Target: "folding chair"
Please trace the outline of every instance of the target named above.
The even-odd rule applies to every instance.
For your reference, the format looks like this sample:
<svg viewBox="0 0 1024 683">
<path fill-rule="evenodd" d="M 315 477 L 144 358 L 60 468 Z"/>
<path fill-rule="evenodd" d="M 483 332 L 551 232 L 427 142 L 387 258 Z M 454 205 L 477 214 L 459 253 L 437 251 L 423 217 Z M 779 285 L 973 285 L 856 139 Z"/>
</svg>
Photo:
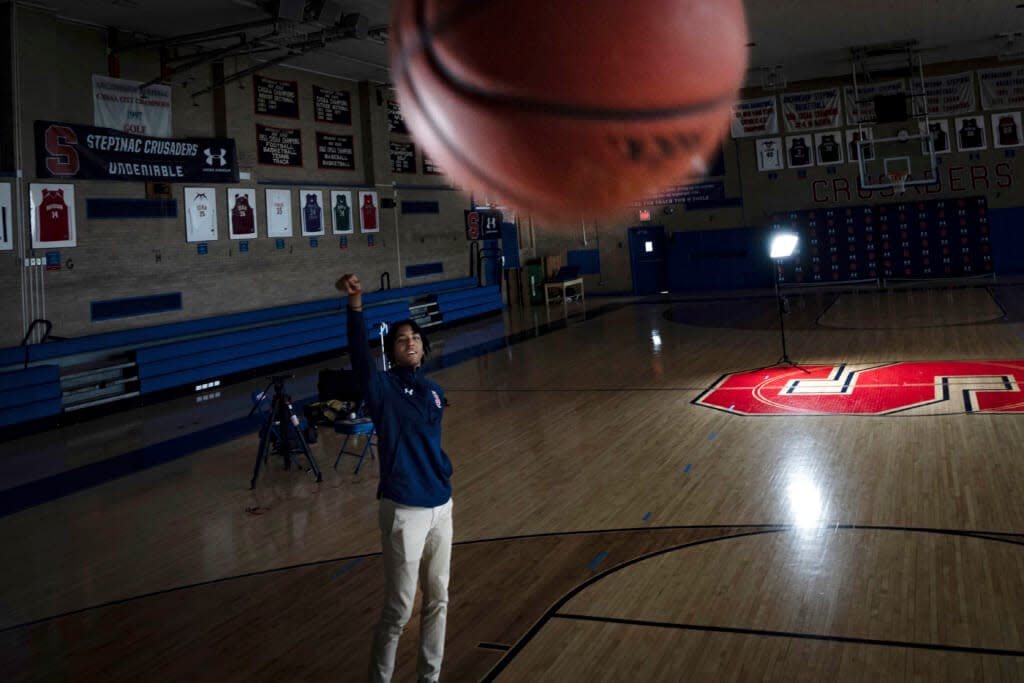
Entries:
<svg viewBox="0 0 1024 683">
<path fill-rule="evenodd" d="M 358 413 L 356 418 L 336 420 L 334 426 L 335 432 L 346 436 L 339 451 L 333 467 L 337 469 L 341 457 L 347 454 L 360 458 L 353 473 L 357 475 L 367 454 L 374 455 L 370 448 L 377 448 L 376 442 L 377 438 L 374 425 L 371 418 L 364 416 L 359 418 Z M 347 446 L 351 438 L 361 436 L 366 440 L 361 451 L 347 450 Z"/>
<path fill-rule="evenodd" d="M 337 469 L 343 455 L 352 455 L 359 458 L 354 473 L 358 473 L 367 455 L 374 455 L 372 448 L 376 448 L 376 438 L 375 427 L 370 417 L 366 415 L 365 404 L 355 373 L 348 369 L 321 370 L 319 374 L 318 393 L 321 401 L 339 400 L 354 406 L 353 413 L 339 417 L 333 421 L 334 432 L 346 436 L 333 465 Z M 353 437 L 363 437 L 365 441 L 361 450 L 348 450 L 348 444 Z"/>
</svg>

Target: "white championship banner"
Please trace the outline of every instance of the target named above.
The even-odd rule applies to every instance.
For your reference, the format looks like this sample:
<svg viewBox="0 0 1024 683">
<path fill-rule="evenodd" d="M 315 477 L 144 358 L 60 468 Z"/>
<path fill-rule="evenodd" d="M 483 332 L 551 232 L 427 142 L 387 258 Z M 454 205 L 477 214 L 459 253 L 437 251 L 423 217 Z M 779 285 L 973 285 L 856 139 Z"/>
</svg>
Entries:
<svg viewBox="0 0 1024 683">
<path fill-rule="evenodd" d="M 739 138 L 778 133 L 778 122 L 776 98 L 773 96 L 754 99 L 739 100 L 733 107 L 733 116 L 731 124 L 731 133 L 733 138 Z"/>
<path fill-rule="evenodd" d="M 976 101 L 973 83 L 973 71 L 960 73 L 924 79 L 924 90 L 927 100 L 927 113 L 931 116 L 966 115 L 976 111 Z M 911 83 L 912 92 L 916 100 L 920 100 L 922 90 L 920 81 L 913 79 Z"/>
<path fill-rule="evenodd" d="M 977 71 L 980 89 L 982 108 L 986 110 L 999 109 L 1024 108 L 1024 66 L 1010 66 L 1002 68 Z"/>
<path fill-rule="evenodd" d="M 781 95 L 781 104 L 785 126 L 787 132 L 796 132 L 809 130 L 839 128 L 842 124 L 841 117 L 840 90 L 838 86 L 814 91 L 788 93 Z"/>
<path fill-rule="evenodd" d="M 163 85 L 151 85 L 140 91 L 140 82 L 93 75 L 94 126 L 108 128 L 138 135 L 168 138 L 173 137 L 171 121 L 171 87 Z"/>
</svg>

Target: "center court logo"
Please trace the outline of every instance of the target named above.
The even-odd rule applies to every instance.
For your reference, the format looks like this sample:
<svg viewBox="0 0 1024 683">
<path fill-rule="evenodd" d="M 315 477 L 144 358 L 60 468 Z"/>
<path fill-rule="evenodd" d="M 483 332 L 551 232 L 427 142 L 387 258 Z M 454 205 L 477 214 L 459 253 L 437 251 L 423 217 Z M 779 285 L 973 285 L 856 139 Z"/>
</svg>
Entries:
<svg viewBox="0 0 1024 683">
<path fill-rule="evenodd" d="M 771 368 L 725 375 L 692 403 L 740 415 L 923 415 L 954 412 L 981 413 L 1024 413 L 1024 392 L 1020 386 L 1024 375 L 1024 360 L 1006 361 L 962 361 L 906 362 L 866 365 L 816 365 L 797 368 Z"/>
</svg>

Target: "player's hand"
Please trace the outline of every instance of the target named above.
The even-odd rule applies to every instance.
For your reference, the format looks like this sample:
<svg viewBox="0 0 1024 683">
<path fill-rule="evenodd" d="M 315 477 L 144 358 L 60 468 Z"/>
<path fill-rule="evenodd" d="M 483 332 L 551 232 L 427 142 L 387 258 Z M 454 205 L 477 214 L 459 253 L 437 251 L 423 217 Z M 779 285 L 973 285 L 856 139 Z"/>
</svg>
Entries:
<svg viewBox="0 0 1024 683">
<path fill-rule="evenodd" d="M 342 293 L 350 297 L 362 294 L 363 290 L 358 277 L 354 274 L 344 274 L 335 284 L 336 289 Z"/>
</svg>

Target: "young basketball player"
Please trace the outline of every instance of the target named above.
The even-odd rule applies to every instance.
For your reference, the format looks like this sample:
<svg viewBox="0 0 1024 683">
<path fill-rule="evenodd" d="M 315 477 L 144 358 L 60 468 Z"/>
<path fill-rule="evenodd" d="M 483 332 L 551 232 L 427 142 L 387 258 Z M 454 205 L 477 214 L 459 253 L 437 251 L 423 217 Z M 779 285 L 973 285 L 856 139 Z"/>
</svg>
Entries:
<svg viewBox="0 0 1024 683">
<path fill-rule="evenodd" d="M 399 638 L 412 612 L 418 577 L 422 577 L 423 602 L 417 680 L 437 682 L 443 656 L 448 599 L 448 586 L 452 539 L 451 462 L 441 447 L 441 421 L 445 399 L 441 387 L 422 376 L 421 364 L 430 347 L 417 324 L 409 319 L 390 326 L 383 347 L 393 366 L 389 372 L 378 371 L 370 352 L 362 306 L 362 289 L 358 277 L 346 273 L 335 286 L 348 297 L 347 328 L 351 359 L 378 436 L 380 481 L 377 492 L 385 577 L 385 604 L 374 635 L 370 666 L 370 681 L 391 681 Z"/>
</svg>

